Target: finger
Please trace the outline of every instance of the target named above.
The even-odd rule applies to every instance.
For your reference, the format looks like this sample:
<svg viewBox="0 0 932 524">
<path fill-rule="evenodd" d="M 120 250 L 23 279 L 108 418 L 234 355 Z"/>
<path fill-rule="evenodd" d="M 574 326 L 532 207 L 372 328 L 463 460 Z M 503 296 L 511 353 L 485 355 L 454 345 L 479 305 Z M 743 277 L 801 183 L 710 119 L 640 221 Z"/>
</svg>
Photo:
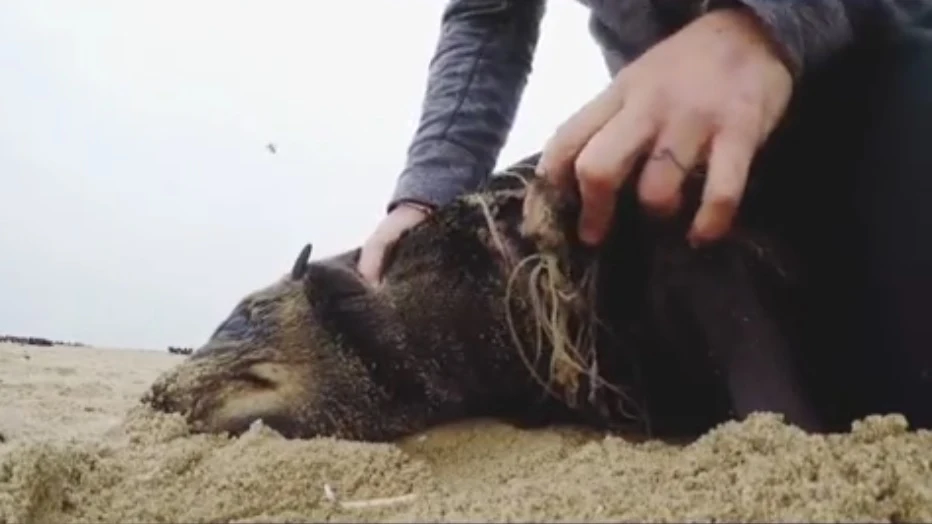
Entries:
<svg viewBox="0 0 932 524">
<path fill-rule="evenodd" d="M 545 176 L 552 182 L 565 188 L 572 185 L 574 161 L 591 137 L 600 129 L 622 108 L 623 102 L 622 84 L 616 80 L 562 124 L 544 146 L 536 171 L 538 175 Z"/>
<path fill-rule="evenodd" d="M 662 216 L 670 216 L 679 209 L 682 198 L 681 188 L 684 180 L 698 161 L 711 133 L 710 127 L 700 118 L 688 117 L 671 121 L 660 132 L 655 142 L 653 151 L 646 163 L 638 184 L 638 193 L 640 201 L 647 210 Z"/>
<path fill-rule="evenodd" d="M 575 163 L 575 171 L 582 202 L 579 238 L 585 243 L 592 245 L 600 243 L 610 227 L 614 212 L 618 189 L 622 186 L 640 154 L 649 147 L 658 127 L 656 121 L 646 110 L 635 109 L 642 106 L 633 104 L 617 113 L 593 136 L 580 152 Z"/>
<path fill-rule="evenodd" d="M 702 201 L 695 217 L 689 235 L 689 241 L 695 245 L 717 240 L 726 234 L 730 228 L 737 211 L 746 186 L 748 173 L 757 145 L 754 134 L 742 132 L 740 128 L 722 129 L 713 139 L 708 164 L 708 173 L 702 196 Z"/>
</svg>

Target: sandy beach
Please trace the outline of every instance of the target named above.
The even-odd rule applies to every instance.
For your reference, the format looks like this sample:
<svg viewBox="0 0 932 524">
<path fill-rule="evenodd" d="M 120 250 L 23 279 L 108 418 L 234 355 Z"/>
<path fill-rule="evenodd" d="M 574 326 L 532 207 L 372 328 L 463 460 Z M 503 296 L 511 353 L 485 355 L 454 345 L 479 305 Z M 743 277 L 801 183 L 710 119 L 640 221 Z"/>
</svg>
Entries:
<svg viewBox="0 0 932 524">
<path fill-rule="evenodd" d="M 388 445 L 329 440 L 289 441 L 258 425 L 239 439 L 189 434 L 177 418 L 150 414 L 135 403 L 154 377 L 184 357 L 157 352 L 69 347 L 42 348 L 4 344 L 0 350 L 0 523 L 74 522 L 535 521 L 739 521 L 932 521 L 932 433 L 907 431 L 906 421 L 897 416 L 874 417 L 858 423 L 849 435 L 809 436 L 766 414 L 739 423 L 727 423 L 688 445 L 641 442 L 569 428 L 527 431 L 492 421 L 474 421 L 441 428 Z"/>
</svg>

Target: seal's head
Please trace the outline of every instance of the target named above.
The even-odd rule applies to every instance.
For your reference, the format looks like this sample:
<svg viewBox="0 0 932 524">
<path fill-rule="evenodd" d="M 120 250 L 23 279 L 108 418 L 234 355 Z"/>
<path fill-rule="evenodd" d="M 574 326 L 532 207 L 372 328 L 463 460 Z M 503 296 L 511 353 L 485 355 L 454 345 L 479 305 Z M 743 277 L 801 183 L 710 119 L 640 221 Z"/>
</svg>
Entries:
<svg viewBox="0 0 932 524">
<path fill-rule="evenodd" d="M 317 429 L 302 426 L 309 413 L 319 413 L 316 403 L 322 399 L 321 388 L 327 385 L 323 380 L 335 375 L 321 372 L 333 359 L 328 346 L 330 341 L 323 337 L 308 297 L 307 276 L 311 246 L 307 245 L 301 251 L 290 273 L 271 285 L 250 294 L 241 300 L 204 345 L 196 350 L 186 361 L 159 377 L 142 400 L 162 411 L 183 413 L 198 431 L 240 433 L 258 418 L 283 434 L 296 435 Z"/>
</svg>

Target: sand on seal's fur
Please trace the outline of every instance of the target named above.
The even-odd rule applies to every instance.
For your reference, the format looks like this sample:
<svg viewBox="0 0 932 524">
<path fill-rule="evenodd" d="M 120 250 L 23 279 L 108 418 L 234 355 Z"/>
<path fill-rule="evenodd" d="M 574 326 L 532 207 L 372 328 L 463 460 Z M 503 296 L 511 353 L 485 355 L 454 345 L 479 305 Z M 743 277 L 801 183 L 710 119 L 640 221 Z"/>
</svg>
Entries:
<svg viewBox="0 0 932 524">
<path fill-rule="evenodd" d="M 158 373 L 176 364 L 179 357 L 161 353 L 62 347 L 36 348 L 0 344 L 0 431 L 8 440 L 0 445 L 0 522 L 268 522 L 337 521 L 685 521 L 931 521 L 932 514 L 932 432 L 908 432 L 901 416 L 873 417 L 856 424 L 853 432 L 841 435 L 807 435 L 767 415 L 756 415 L 741 423 L 727 423 L 687 446 L 626 440 L 575 429 L 518 430 L 501 423 L 478 421 L 446 426 L 390 444 L 371 444 L 330 439 L 286 440 L 259 426 L 235 440 L 213 435 L 189 435 L 179 417 L 151 414 L 137 406 L 136 400 Z"/>
</svg>

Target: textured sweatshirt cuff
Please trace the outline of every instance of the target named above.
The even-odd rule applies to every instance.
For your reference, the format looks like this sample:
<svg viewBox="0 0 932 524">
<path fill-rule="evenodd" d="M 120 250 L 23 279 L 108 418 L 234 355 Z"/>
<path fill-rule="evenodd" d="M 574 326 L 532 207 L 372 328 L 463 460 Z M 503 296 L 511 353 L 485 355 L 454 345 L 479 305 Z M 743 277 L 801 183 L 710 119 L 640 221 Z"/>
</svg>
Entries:
<svg viewBox="0 0 932 524">
<path fill-rule="evenodd" d="M 459 196 L 477 188 L 487 179 L 493 167 L 479 164 L 473 155 L 455 144 L 447 141 L 437 140 L 418 144 L 410 151 L 408 164 L 398 179 L 394 193 L 388 205 L 389 211 L 402 201 L 413 201 L 437 208 L 444 206 Z"/>
<path fill-rule="evenodd" d="M 776 0 L 732 0 L 728 2 L 710 2 L 710 6 L 742 5 L 751 10 L 758 18 L 767 30 L 772 40 L 780 49 L 783 58 L 794 78 L 798 78 L 804 71 L 822 63 L 829 57 L 853 41 L 852 27 L 843 0 L 806 0 L 798 1 Z"/>
</svg>

